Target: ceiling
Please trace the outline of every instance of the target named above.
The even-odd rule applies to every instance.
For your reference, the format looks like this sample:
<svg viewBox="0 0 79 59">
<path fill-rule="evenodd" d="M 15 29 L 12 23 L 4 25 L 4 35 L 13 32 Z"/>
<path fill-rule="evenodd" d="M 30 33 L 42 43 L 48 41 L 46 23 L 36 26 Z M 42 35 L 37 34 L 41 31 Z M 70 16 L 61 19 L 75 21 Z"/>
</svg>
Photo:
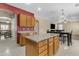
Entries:
<svg viewBox="0 0 79 59">
<path fill-rule="evenodd" d="M 4 16 L 5 17 L 12 17 L 12 16 L 14 13 L 8 10 L 0 9 L 0 17 Z"/>
<path fill-rule="evenodd" d="M 61 9 L 64 9 L 64 14 L 67 19 L 77 20 L 76 19 L 78 20 L 79 18 L 79 4 L 77 3 L 78 4 L 72 3 L 27 3 L 29 4 L 25 3 L 9 3 L 9 4 L 17 7 L 31 12 L 34 13 L 36 18 L 39 19 L 39 18 L 42 19 L 53 20 L 57 20 L 61 19 L 62 13 Z"/>
<path fill-rule="evenodd" d="M 14 14 L 15 13 L 13 13 L 10 11 L 2 9 L 0 9 L 0 22 L 4 22 L 11 19 Z"/>
</svg>

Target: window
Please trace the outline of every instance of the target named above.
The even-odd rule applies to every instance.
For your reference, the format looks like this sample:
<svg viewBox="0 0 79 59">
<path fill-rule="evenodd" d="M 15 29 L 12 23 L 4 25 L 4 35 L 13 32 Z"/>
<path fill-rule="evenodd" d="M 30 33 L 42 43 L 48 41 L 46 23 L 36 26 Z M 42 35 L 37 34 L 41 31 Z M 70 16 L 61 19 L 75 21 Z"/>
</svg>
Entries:
<svg viewBox="0 0 79 59">
<path fill-rule="evenodd" d="M 1 24 L 1 30 L 9 30 L 9 25 L 7 24 Z"/>
<path fill-rule="evenodd" d="M 59 30 L 63 30 L 63 24 L 59 24 L 58 26 Z"/>
</svg>

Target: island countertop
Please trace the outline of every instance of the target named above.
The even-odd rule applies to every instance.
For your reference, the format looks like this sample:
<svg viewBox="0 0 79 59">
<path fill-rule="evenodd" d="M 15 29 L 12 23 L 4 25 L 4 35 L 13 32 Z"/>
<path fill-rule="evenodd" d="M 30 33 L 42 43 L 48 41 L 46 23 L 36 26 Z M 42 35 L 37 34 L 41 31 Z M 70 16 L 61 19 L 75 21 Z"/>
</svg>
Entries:
<svg viewBox="0 0 79 59">
<path fill-rule="evenodd" d="M 30 36 L 28 36 L 20 34 L 26 38 L 35 42 L 37 42 L 48 39 L 55 36 L 58 36 L 58 34 L 48 33 L 44 33 L 46 34 L 38 34 Z"/>
</svg>

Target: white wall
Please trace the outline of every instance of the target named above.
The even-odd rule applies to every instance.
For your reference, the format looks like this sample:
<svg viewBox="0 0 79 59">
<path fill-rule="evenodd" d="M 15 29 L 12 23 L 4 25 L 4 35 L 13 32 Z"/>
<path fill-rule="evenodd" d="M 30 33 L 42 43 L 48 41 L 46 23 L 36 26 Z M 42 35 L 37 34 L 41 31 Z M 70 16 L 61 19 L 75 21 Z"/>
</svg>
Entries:
<svg viewBox="0 0 79 59">
<path fill-rule="evenodd" d="M 39 28 L 38 28 L 38 25 L 37 26 L 35 26 L 35 31 L 39 32 L 39 34 L 47 33 L 47 30 L 50 30 L 50 24 L 56 24 L 55 26 L 56 26 L 56 29 L 57 29 L 57 24 L 56 24 L 56 21 L 53 20 L 48 20 L 48 19 L 37 19 L 39 21 Z M 38 29 L 40 29 L 38 30 Z"/>
<path fill-rule="evenodd" d="M 39 23 L 39 33 L 46 33 L 47 31 L 48 28 L 49 30 L 49 21 L 47 20 L 40 20 Z"/>
<path fill-rule="evenodd" d="M 57 23 L 57 27 L 58 29 L 58 25 L 61 24 L 63 25 L 64 30 L 69 32 L 72 31 L 73 35 L 79 35 L 79 21 L 69 21 L 66 23 Z"/>
<path fill-rule="evenodd" d="M 17 30 L 16 23 L 17 23 L 16 19 L 17 21 L 15 13 L 12 17 L 11 25 L 12 33 L 12 39 L 15 40 L 16 40 L 16 31 Z"/>
<path fill-rule="evenodd" d="M 37 20 L 39 21 L 39 34 L 41 34 L 46 33 L 50 26 L 50 21 L 48 20 L 42 19 Z"/>
<path fill-rule="evenodd" d="M 72 29 L 73 33 L 73 34 L 78 35 L 79 35 L 79 21 L 71 21 L 73 22 L 69 22 L 65 24 L 64 25 L 64 29 L 67 31 L 71 31 Z"/>
</svg>

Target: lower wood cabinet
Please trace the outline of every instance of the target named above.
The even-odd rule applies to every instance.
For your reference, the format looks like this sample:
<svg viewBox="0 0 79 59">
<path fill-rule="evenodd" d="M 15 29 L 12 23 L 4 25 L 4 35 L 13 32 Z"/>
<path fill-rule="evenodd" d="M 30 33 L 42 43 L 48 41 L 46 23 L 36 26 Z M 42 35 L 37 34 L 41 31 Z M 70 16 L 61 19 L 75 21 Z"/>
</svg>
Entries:
<svg viewBox="0 0 79 59">
<path fill-rule="evenodd" d="M 24 44 L 26 47 L 26 48 L 25 52 L 26 56 L 51 56 L 56 55 L 56 54 L 58 51 L 60 43 L 59 41 L 59 37 L 57 36 L 52 37 L 41 41 L 40 42 L 36 42 L 29 39 L 21 35 L 18 36 L 20 37 L 19 44 L 23 46 Z"/>
<path fill-rule="evenodd" d="M 47 56 L 48 55 L 47 51 L 48 53 L 47 49 L 45 50 L 41 53 L 40 52 L 39 56 Z"/>
<path fill-rule="evenodd" d="M 56 54 L 59 48 L 59 37 L 55 36 L 57 37 L 52 37 L 46 40 L 45 40 L 38 42 L 37 43 L 28 39 L 27 42 L 26 51 L 26 55 L 29 56 L 52 56 Z"/>
<path fill-rule="evenodd" d="M 53 42 L 54 46 L 53 44 L 54 48 L 54 56 L 58 51 L 60 43 L 59 40 L 59 36 L 58 38 L 57 36 L 53 38 Z"/>
<path fill-rule="evenodd" d="M 47 44 L 47 40 L 36 43 L 32 41 L 28 40 L 29 45 L 28 43 L 26 49 L 26 55 L 29 56 L 47 56 L 48 54 L 48 49 L 46 48 L 48 48 Z M 40 45 L 41 43 L 41 47 Z"/>
<path fill-rule="evenodd" d="M 21 35 L 20 34 L 20 39 L 18 40 L 20 40 L 19 44 L 22 46 L 26 45 L 26 38 Z"/>
<path fill-rule="evenodd" d="M 36 35 L 38 33 L 34 32 L 30 32 L 32 33 L 18 33 L 17 41 L 17 45 L 18 44 L 22 46 L 26 45 L 27 43 L 26 44 L 27 38 L 26 40 L 25 36 Z"/>
<path fill-rule="evenodd" d="M 41 47 L 47 44 L 47 40 L 42 40 L 44 41 L 38 42 L 38 46 Z"/>
<path fill-rule="evenodd" d="M 50 56 L 54 55 L 54 51 L 53 48 L 54 50 L 53 41 L 53 37 L 49 39 L 49 50 L 48 48 L 49 52 L 49 56 Z"/>
<path fill-rule="evenodd" d="M 49 44 L 48 47 L 49 45 L 48 51 L 49 49 L 49 56 L 56 55 L 56 54 L 58 51 L 60 43 L 59 42 L 59 38 L 60 37 L 57 36 L 49 38 Z"/>
<path fill-rule="evenodd" d="M 39 53 L 41 53 L 45 51 L 46 49 L 47 51 L 47 44 L 41 47 L 39 47 Z"/>
</svg>

